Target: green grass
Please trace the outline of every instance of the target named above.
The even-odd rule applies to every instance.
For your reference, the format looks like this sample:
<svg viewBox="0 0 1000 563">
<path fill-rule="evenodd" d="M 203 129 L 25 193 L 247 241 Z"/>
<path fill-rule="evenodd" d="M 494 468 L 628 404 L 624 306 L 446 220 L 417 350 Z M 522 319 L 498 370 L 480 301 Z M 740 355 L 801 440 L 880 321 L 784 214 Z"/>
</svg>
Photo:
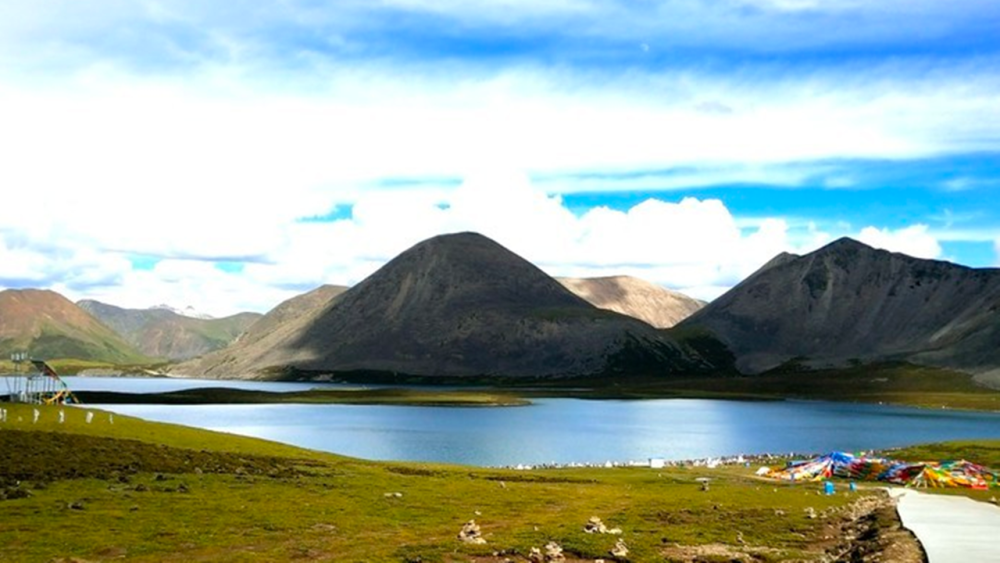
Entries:
<svg viewBox="0 0 1000 563">
<path fill-rule="evenodd" d="M 661 561 L 676 546 L 723 544 L 738 550 L 737 532 L 749 546 L 761 548 L 760 560 L 821 560 L 846 521 L 837 510 L 867 494 L 819 496 L 817 484 L 793 486 L 763 482 L 750 475 L 751 469 L 574 469 L 522 472 L 427 464 L 367 462 L 258 440 L 139 420 L 98 411 L 89 425 L 83 408 L 40 407 L 40 421 L 33 424 L 33 407 L 4 405 L 11 409 L 6 423 L 0 423 L 0 476 L 8 490 L 27 491 L 31 496 L 0 501 L 0 561 L 50 561 L 73 557 L 88 561 L 123 558 L 130 561 L 503 561 L 505 557 L 522 562 L 530 548 L 554 540 L 580 560 L 613 559 L 607 554 L 617 537 L 583 533 L 587 518 L 599 515 L 610 527 L 621 527 L 633 561 Z M 481 525 L 487 545 L 464 545 L 455 538 L 462 524 L 473 518 Z M 710 492 L 702 492 L 695 479 L 706 475 L 713 479 Z M 823 517 L 810 520 L 805 509 L 814 508 Z M 65 413 L 65 423 L 57 422 L 60 409 Z"/>
</svg>

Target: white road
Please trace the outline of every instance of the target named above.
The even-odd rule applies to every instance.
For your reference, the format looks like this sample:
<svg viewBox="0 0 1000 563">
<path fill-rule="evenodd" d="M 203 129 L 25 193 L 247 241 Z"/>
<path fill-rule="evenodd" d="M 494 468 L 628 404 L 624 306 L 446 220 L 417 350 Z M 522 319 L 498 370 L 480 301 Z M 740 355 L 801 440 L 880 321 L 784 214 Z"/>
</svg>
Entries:
<svg viewBox="0 0 1000 563">
<path fill-rule="evenodd" d="M 1000 563 L 1000 507 L 959 496 L 923 493 L 912 489 L 892 488 L 889 494 L 898 499 L 898 510 L 903 526 L 912 531 L 924 547 L 929 563 Z"/>
</svg>

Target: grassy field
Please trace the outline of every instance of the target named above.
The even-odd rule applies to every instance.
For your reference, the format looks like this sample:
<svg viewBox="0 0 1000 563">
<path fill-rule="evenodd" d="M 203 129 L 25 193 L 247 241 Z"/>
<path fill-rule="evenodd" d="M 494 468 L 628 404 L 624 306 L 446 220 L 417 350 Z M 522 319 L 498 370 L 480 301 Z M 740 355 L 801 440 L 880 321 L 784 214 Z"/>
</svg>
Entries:
<svg viewBox="0 0 1000 563">
<path fill-rule="evenodd" d="M 67 407 L 42 407 L 34 423 L 34 407 L 6 405 L 8 421 L 0 423 L 0 493 L 0 559 L 4 561 L 365 561 L 478 562 L 527 561 L 530 550 L 553 540 L 563 547 L 569 561 L 732 561 L 814 561 L 853 557 L 868 550 L 906 547 L 907 536 L 896 530 L 894 512 L 881 504 L 875 491 L 821 497 L 818 484 L 782 485 L 753 478 L 753 468 L 577 469 L 520 472 L 425 464 L 367 462 L 258 440 Z M 456 537 L 463 524 L 473 519 L 480 525 L 485 545 L 463 543 Z M 620 536 L 584 533 L 583 527 L 592 515 L 623 531 Z M 613 557 L 609 552 L 619 539 L 629 547 L 628 556 Z M 711 477 L 710 491 L 701 491 L 698 477 Z"/>
</svg>

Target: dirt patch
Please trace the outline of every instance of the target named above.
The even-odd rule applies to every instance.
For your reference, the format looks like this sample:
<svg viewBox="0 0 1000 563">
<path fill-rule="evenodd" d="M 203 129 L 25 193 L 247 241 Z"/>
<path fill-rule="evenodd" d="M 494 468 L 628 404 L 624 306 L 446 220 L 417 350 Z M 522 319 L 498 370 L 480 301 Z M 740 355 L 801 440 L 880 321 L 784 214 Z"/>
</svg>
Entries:
<svg viewBox="0 0 1000 563">
<path fill-rule="evenodd" d="M 811 538 L 805 552 L 820 561 L 829 562 L 873 563 L 926 563 L 926 558 L 922 547 L 911 532 L 903 528 L 893 500 L 886 495 L 874 495 L 864 497 L 849 505 L 820 513 L 816 516 L 825 522 L 818 536 Z M 674 544 L 663 548 L 660 553 L 669 561 L 692 563 L 722 561 L 747 563 L 801 559 L 784 551 L 764 546 L 719 544 L 687 545 Z"/>
</svg>

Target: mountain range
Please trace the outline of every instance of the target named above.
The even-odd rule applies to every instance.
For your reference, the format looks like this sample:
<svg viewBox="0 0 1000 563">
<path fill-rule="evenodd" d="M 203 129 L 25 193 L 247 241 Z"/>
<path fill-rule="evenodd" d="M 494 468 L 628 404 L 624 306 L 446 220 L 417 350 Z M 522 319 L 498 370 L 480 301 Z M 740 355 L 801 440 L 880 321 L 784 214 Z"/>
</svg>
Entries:
<svg viewBox="0 0 1000 563">
<path fill-rule="evenodd" d="M 262 315 L 255 313 L 242 313 L 218 319 L 204 316 L 194 317 L 186 315 L 163 305 L 148 309 L 128 309 L 91 300 L 81 300 L 77 305 L 117 333 L 140 352 L 148 357 L 175 360 L 189 359 L 227 346 L 259 319 Z"/>
<path fill-rule="evenodd" d="M 515 378 L 608 375 L 637 372 L 661 375 L 796 373 L 806 370 L 901 361 L 968 372 L 982 383 L 1000 386 L 1000 270 L 973 268 L 874 249 L 851 239 L 841 239 L 807 255 L 780 254 L 720 298 L 705 304 L 634 278 L 555 279 L 490 239 L 470 232 L 438 236 L 413 246 L 354 287 L 324 286 L 280 304 L 266 315 L 243 314 L 223 319 L 194 319 L 161 309 L 129 310 L 86 300 L 78 307 L 52 291 L 12 290 L 0 292 L 0 353 L 31 347 L 32 354 L 127 363 L 154 356 L 181 359 L 202 355 L 173 367 L 176 374 L 225 378 L 425 377 L 430 376 Z"/>
</svg>

